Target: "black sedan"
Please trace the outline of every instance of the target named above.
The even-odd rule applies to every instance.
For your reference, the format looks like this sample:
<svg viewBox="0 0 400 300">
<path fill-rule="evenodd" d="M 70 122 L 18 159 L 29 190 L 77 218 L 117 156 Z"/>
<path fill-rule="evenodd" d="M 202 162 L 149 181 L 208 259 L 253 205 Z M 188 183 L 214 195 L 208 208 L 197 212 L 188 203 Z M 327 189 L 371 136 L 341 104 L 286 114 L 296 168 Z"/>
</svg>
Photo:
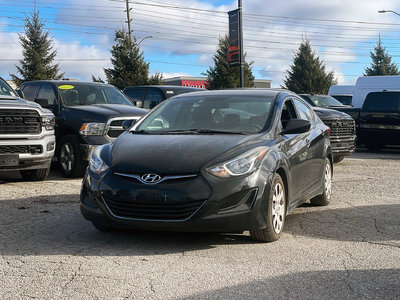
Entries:
<svg viewBox="0 0 400 300">
<path fill-rule="evenodd" d="M 247 89 L 189 93 L 174 97 L 161 104 L 113 142 L 99 147 L 92 152 L 88 169 L 83 181 L 81 193 L 81 213 L 100 230 L 116 228 L 152 229 L 156 230 L 238 232 L 248 230 L 255 240 L 267 242 L 278 240 L 282 232 L 286 214 L 309 199 L 316 205 L 328 205 L 331 196 L 332 158 L 328 129 L 305 102 L 295 94 L 285 90 L 263 90 Z"/>
</svg>

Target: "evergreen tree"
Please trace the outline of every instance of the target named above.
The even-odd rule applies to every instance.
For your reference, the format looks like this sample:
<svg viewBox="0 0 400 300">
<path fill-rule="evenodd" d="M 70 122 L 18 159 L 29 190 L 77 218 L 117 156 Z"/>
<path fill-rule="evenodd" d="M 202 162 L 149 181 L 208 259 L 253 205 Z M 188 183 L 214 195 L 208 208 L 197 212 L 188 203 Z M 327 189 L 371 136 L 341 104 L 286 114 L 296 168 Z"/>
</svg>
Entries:
<svg viewBox="0 0 400 300">
<path fill-rule="evenodd" d="M 95 82 L 104 83 L 104 82 L 100 77 L 100 76 L 96 78 L 92 73 L 92 81 Z"/>
<path fill-rule="evenodd" d="M 207 75 L 207 88 L 212 90 L 215 89 L 233 88 L 240 87 L 240 67 L 229 67 L 228 56 L 229 38 L 226 34 L 225 36 L 219 38 L 218 47 L 216 53 L 213 57 L 214 66 L 209 68 L 203 75 Z M 254 86 L 254 77 L 252 73 L 252 69 L 253 62 L 247 63 L 245 60 L 244 67 L 244 87 L 250 87 Z"/>
<path fill-rule="evenodd" d="M 287 73 L 288 73 L 284 80 L 284 85 L 282 87 L 297 93 L 304 93 L 327 94 L 330 86 L 337 84 L 337 80 L 334 77 L 333 71 L 326 73 L 325 67 L 322 61 L 316 56 L 315 51 L 312 50 L 309 40 L 303 40 L 298 50 L 293 59 L 293 63 Z"/>
<path fill-rule="evenodd" d="M 112 56 L 111 61 L 114 68 L 104 69 L 104 71 L 108 82 L 122 90 L 124 87 L 131 86 L 144 85 L 148 83 L 149 79 L 149 64 L 145 62 L 143 54 L 137 44 L 134 36 L 132 40 L 128 33 L 123 30 L 117 30 L 115 33 L 115 44 L 110 51 Z"/>
<path fill-rule="evenodd" d="M 162 74 L 157 72 L 148 79 L 148 84 L 151 85 L 163 85 L 164 81 L 163 83 L 163 76 Z"/>
<path fill-rule="evenodd" d="M 380 36 L 377 43 L 374 47 L 374 52 L 371 51 L 370 54 L 372 60 L 371 67 L 366 67 L 365 70 L 364 76 L 372 76 L 393 75 L 400 75 L 398 67 L 395 63 L 391 61 L 392 57 L 386 52 L 386 48 L 382 46 Z"/>
<path fill-rule="evenodd" d="M 37 80 L 52 80 L 50 79 L 59 80 L 64 76 L 64 73 L 59 74 L 60 69 L 58 64 L 52 64 L 58 52 L 51 46 L 53 39 L 49 36 L 49 32 L 44 30 L 44 24 L 43 20 L 39 18 L 39 12 L 35 11 L 30 16 L 25 19 L 25 35 L 19 35 L 19 40 L 23 49 L 22 53 L 24 58 L 18 61 L 22 66 L 16 66 L 17 70 L 21 75 L 21 78 L 14 74 L 10 74 L 14 83 L 19 87 L 24 81 Z"/>
</svg>

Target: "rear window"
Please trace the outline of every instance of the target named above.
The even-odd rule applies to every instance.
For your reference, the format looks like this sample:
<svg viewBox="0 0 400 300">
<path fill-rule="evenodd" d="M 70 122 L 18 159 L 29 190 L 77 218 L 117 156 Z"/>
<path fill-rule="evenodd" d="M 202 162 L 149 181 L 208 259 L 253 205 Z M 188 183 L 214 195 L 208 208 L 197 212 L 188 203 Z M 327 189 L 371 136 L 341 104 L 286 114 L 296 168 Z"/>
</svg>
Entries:
<svg viewBox="0 0 400 300">
<path fill-rule="evenodd" d="M 373 92 L 368 94 L 365 100 L 363 107 L 363 111 L 386 112 L 400 112 L 400 92 Z"/>
</svg>

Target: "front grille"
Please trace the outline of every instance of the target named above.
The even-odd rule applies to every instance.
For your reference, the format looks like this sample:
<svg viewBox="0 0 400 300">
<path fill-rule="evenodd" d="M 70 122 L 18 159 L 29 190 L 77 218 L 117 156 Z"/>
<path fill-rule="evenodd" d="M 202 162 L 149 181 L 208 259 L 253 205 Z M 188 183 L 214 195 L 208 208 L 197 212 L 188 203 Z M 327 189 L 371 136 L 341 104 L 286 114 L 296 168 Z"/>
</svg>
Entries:
<svg viewBox="0 0 400 300">
<path fill-rule="evenodd" d="M 351 136 L 355 134 L 355 124 L 354 120 L 342 120 L 338 119 L 340 120 L 324 120 L 324 123 L 329 127 L 331 131 L 330 135 L 333 137 L 337 136 L 340 137 L 347 136 Z"/>
<path fill-rule="evenodd" d="M 136 120 L 139 118 L 128 118 L 124 119 L 118 119 L 112 120 L 114 119 L 109 120 L 109 123 L 107 132 L 107 136 L 110 138 L 114 139 L 116 138 L 124 132 L 124 130 L 122 126 L 123 121 L 128 120 Z"/>
<path fill-rule="evenodd" d="M 42 146 L 38 145 L 10 145 L 12 146 L 6 145 L 1 145 L 0 148 L 0 154 L 28 154 L 26 153 L 35 154 L 39 154 L 43 152 Z"/>
<path fill-rule="evenodd" d="M 40 134 L 42 130 L 41 123 L 41 118 L 36 110 L 20 109 L 0 109 L 0 134 Z"/>
<path fill-rule="evenodd" d="M 161 203 L 143 202 L 129 201 L 121 199 L 105 197 L 103 196 L 104 201 L 109 209 L 115 216 L 132 219 L 157 220 L 174 220 L 178 221 L 187 219 L 194 214 L 197 210 L 206 200 L 199 200 L 187 202 L 173 203 Z"/>
</svg>

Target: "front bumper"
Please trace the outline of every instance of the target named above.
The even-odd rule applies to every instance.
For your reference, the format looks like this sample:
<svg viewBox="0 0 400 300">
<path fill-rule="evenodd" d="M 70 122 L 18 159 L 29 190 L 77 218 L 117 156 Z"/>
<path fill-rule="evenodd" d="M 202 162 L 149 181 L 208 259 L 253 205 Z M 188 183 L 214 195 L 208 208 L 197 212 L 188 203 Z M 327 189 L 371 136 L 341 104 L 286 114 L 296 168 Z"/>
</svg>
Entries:
<svg viewBox="0 0 400 300">
<path fill-rule="evenodd" d="M 19 147 L 21 146 L 26 147 L 41 147 L 42 151 L 43 152 L 35 154 L 27 153 L 8 153 L 0 154 L 0 159 L 2 155 L 13 156 L 18 163 L 7 164 L 0 165 L 0 170 L 3 171 L 24 170 L 49 168 L 55 151 L 55 135 L 48 135 L 36 140 L 23 139 L 11 140 L 0 140 L 0 146 Z"/>
<path fill-rule="evenodd" d="M 342 156 L 347 156 L 351 154 L 355 151 L 356 147 L 356 135 L 352 135 L 354 136 L 339 137 L 335 136 L 331 136 L 330 139 L 332 151 L 333 155 L 337 157 Z"/>
<path fill-rule="evenodd" d="M 265 181 L 265 176 L 260 176 L 258 171 L 248 176 L 222 180 L 208 174 L 199 174 L 194 178 L 179 181 L 160 183 L 156 185 L 145 185 L 134 180 L 116 176 L 110 172 L 102 178 L 87 172 L 83 180 L 81 195 L 81 213 L 88 220 L 101 225 L 117 228 L 143 229 L 202 232 L 208 231 L 217 232 L 235 232 L 253 229 L 264 228 L 266 224 L 266 201 L 263 196 L 265 189 L 269 189 L 272 178 L 272 174 Z"/>
</svg>

